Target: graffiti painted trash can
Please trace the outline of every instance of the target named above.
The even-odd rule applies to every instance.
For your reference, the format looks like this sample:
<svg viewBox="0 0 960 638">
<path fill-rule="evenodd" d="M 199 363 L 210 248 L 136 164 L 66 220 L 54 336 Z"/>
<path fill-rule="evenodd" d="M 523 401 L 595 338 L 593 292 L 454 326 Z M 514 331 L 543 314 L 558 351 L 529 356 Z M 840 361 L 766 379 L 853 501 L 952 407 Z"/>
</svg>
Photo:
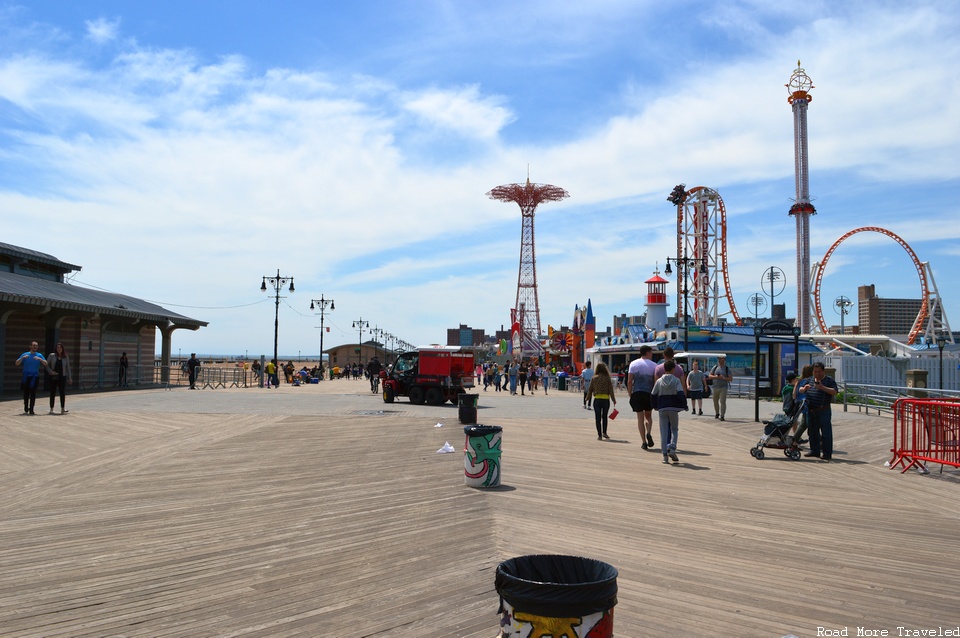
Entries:
<svg viewBox="0 0 960 638">
<path fill-rule="evenodd" d="M 464 426 L 465 435 L 464 462 L 465 484 L 472 487 L 495 487 L 500 485 L 500 467 L 502 428 L 498 426 L 480 425 Z"/>
<path fill-rule="evenodd" d="M 503 561 L 497 568 L 495 580 L 496 589 L 500 597 L 501 631 L 498 638 L 518 638 L 522 636 L 565 635 L 571 638 L 613 638 L 613 609 L 617 602 L 617 570 L 609 564 L 589 558 L 560 555 L 527 555 Z"/>
<path fill-rule="evenodd" d="M 462 393 L 458 395 L 459 422 L 464 425 L 473 424 L 477 424 L 477 408 L 479 395 L 473 394 Z"/>
</svg>

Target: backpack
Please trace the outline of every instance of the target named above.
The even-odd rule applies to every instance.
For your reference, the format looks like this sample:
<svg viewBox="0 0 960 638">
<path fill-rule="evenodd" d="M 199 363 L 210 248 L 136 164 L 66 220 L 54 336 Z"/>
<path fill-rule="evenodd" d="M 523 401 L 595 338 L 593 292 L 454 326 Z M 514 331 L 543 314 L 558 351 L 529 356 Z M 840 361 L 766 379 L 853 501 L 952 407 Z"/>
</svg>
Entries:
<svg viewBox="0 0 960 638">
<path fill-rule="evenodd" d="M 796 409 L 796 401 L 794 397 L 792 392 L 783 399 L 783 412 L 789 416 L 793 416 Z"/>
</svg>

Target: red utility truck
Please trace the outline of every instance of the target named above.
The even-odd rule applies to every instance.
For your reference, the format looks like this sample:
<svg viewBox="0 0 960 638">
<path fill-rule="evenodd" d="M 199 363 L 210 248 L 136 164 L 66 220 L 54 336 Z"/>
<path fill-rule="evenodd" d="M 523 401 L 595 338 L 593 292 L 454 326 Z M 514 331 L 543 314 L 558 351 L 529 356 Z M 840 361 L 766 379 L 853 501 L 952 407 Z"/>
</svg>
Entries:
<svg viewBox="0 0 960 638">
<path fill-rule="evenodd" d="M 454 346 L 428 346 L 400 354 L 392 367 L 385 375 L 383 382 L 383 401 L 391 404 L 397 397 L 407 395 L 413 404 L 441 405 L 446 401 L 457 404 L 458 396 L 474 386 L 474 370 L 475 366 L 473 353 Z"/>
</svg>

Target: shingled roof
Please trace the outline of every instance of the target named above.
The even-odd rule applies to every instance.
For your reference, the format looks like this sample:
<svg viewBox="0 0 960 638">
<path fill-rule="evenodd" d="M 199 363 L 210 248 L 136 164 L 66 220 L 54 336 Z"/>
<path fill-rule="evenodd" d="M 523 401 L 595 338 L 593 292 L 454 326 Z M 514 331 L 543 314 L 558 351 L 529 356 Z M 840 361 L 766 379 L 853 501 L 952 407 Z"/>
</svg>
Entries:
<svg viewBox="0 0 960 638">
<path fill-rule="evenodd" d="M 175 325 L 194 329 L 206 326 L 207 322 L 196 320 L 170 311 L 160 306 L 131 296 L 95 290 L 20 274 L 0 272 L 0 303 L 8 303 L 47 307 L 71 311 L 137 319 L 164 325 L 169 322 Z"/>
</svg>

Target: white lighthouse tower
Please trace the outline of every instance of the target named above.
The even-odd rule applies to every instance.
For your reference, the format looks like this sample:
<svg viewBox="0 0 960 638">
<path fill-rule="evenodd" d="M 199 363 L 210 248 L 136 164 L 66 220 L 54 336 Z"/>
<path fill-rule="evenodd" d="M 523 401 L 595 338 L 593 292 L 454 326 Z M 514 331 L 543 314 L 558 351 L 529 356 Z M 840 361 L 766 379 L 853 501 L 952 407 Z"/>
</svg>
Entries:
<svg viewBox="0 0 960 638">
<path fill-rule="evenodd" d="M 646 327 L 655 332 L 665 330 L 668 323 L 668 306 L 666 286 L 669 284 L 669 281 L 659 276 L 659 272 L 655 271 L 654 276 L 646 281 L 648 288 L 646 299 Z"/>
</svg>

